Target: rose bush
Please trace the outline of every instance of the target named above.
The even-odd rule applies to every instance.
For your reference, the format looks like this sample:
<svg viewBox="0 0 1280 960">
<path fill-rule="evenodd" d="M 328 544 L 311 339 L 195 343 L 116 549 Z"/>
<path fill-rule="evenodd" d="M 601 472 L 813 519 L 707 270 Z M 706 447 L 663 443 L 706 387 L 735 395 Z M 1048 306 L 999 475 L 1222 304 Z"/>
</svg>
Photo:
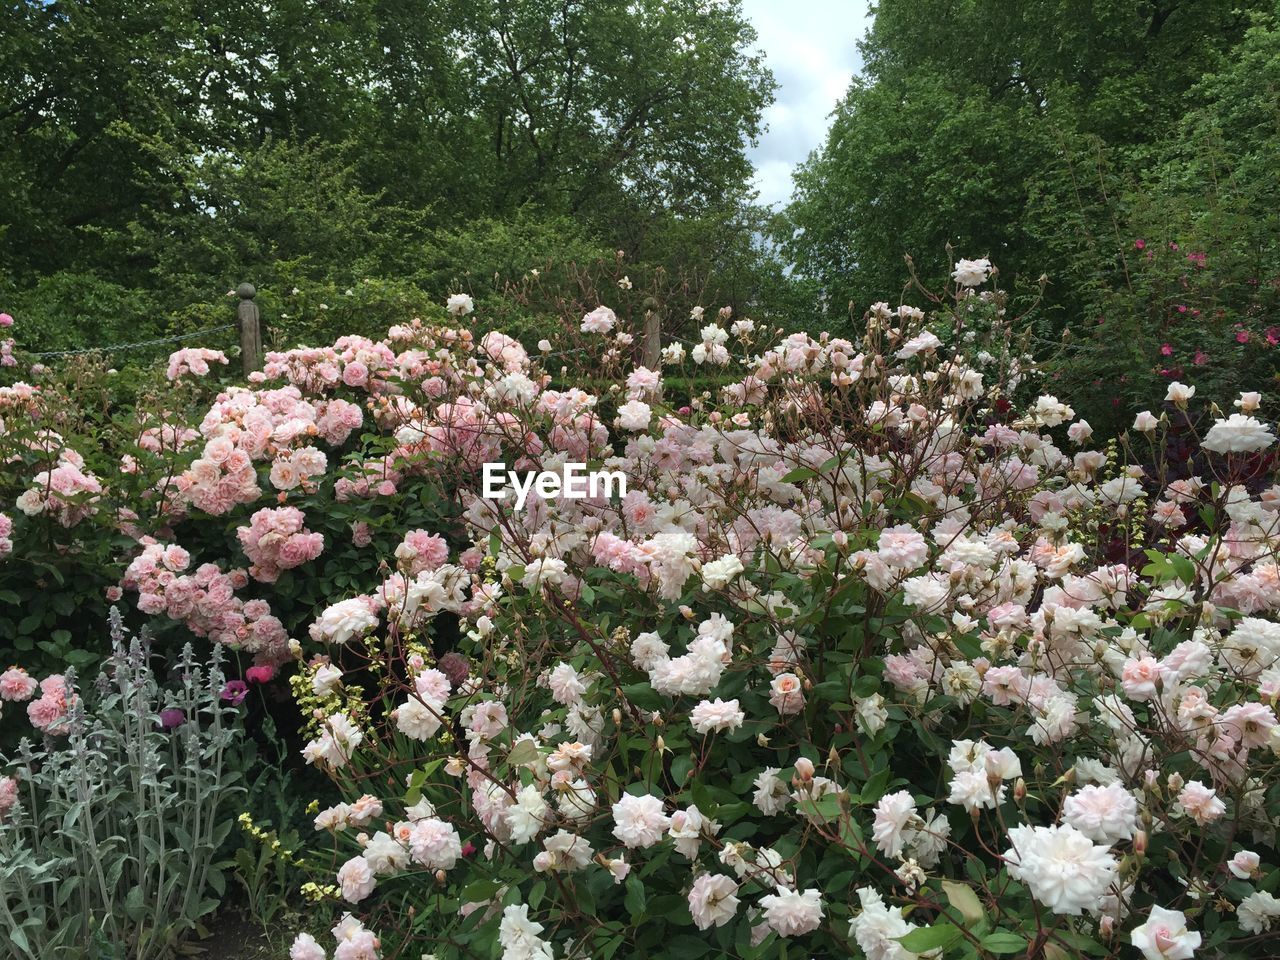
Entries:
<svg viewBox="0 0 1280 960">
<path fill-rule="evenodd" d="M 1232 416 L 1196 407 L 1193 388 L 1178 384 L 1124 436 L 1101 441 L 1063 398 L 1038 393 L 986 260 L 958 263 L 955 291 L 932 312 L 874 304 L 861 340 L 765 332 L 744 318 L 698 316 L 699 340 L 669 345 L 656 371 L 632 363 L 634 332 L 603 304 L 532 353 L 511 337 L 413 321 L 378 340 L 345 336 L 331 347 L 274 352 L 252 386 L 225 388 L 198 421 L 159 416 L 152 429 L 173 456 L 127 466 L 149 509 L 118 517 L 136 543 L 119 586 L 149 615 L 178 622 L 288 676 L 307 728 L 304 760 L 330 774 L 342 799 L 316 805 L 308 894 L 332 913 L 293 941 L 292 960 L 420 957 L 781 956 L 790 941 L 806 956 L 924 957 L 1271 956 L 1276 953 L 1280 653 L 1280 486 L 1275 486 L 1274 429 L 1247 393 Z M 480 476 L 485 462 L 547 472 L 578 461 L 628 477 L 625 497 L 482 499 Z M 663 400 L 667 377 L 714 368 L 734 380 L 676 407 Z M 58 501 L 44 493 L 37 516 L 89 509 L 110 485 Z M 585 374 L 612 385 L 593 394 L 569 384 Z"/>
</svg>

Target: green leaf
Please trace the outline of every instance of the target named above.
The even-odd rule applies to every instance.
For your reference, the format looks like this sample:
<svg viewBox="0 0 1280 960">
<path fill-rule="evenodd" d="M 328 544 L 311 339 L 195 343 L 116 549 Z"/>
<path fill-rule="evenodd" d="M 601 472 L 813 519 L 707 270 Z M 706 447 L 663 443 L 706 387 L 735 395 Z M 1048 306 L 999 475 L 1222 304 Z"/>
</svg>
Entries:
<svg viewBox="0 0 1280 960">
<path fill-rule="evenodd" d="M 1028 942 L 1025 937 L 1008 930 L 999 929 L 984 937 L 981 941 L 983 948 L 992 953 L 1001 954 L 1012 954 L 1021 952 L 1026 949 Z"/>
<path fill-rule="evenodd" d="M 503 885 L 496 881 L 483 879 L 472 882 L 463 889 L 461 899 L 465 902 L 479 902 L 489 900 Z"/>
<path fill-rule="evenodd" d="M 818 476 L 818 472 L 810 468 L 804 467 L 799 467 L 789 472 L 782 477 L 780 482 L 785 483 L 794 484 Z"/>
<path fill-rule="evenodd" d="M 961 932 L 955 925 L 948 923 L 941 923 L 913 930 L 897 940 L 907 950 L 914 953 L 923 953 L 940 948 L 944 948 L 961 936 Z"/>
<path fill-rule="evenodd" d="M 964 884 L 944 879 L 941 884 L 950 904 L 958 911 L 970 926 L 975 925 L 983 919 L 984 913 L 980 900 L 972 888 Z"/>
<path fill-rule="evenodd" d="M 528 739 L 523 739 L 518 742 L 509 753 L 507 759 L 510 766 L 522 766 L 535 762 L 539 755 L 536 743 Z"/>
<path fill-rule="evenodd" d="M 672 957 L 678 957 L 684 960 L 703 956 L 712 948 L 705 940 L 689 935 L 680 935 L 665 940 L 665 955 Z"/>
<path fill-rule="evenodd" d="M 125 910 L 128 917 L 132 920 L 137 921 L 141 920 L 145 913 L 144 890 L 140 885 L 136 885 L 128 891 L 125 902 Z"/>
<path fill-rule="evenodd" d="M 626 882 L 626 893 L 624 899 L 624 903 L 633 921 L 637 921 L 645 914 L 646 902 L 644 883 L 637 875 L 629 876 Z"/>
</svg>

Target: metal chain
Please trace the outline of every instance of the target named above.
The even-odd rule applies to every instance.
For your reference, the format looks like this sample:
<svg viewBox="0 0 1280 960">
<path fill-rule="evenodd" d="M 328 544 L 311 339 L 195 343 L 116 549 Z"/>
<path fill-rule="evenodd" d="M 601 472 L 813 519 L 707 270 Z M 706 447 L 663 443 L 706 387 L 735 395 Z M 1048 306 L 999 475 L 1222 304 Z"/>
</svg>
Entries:
<svg viewBox="0 0 1280 960">
<path fill-rule="evenodd" d="M 230 324 L 217 327 L 207 328 L 190 333 L 106 347 L 98 347 L 70 350 L 35 353 L 30 355 L 38 358 L 57 357 L 80 355 L 95 353 L 110 353 L 163 344 L 180 342 L 213 333 L 234 329 L 236 324 Z"/>
</svg>

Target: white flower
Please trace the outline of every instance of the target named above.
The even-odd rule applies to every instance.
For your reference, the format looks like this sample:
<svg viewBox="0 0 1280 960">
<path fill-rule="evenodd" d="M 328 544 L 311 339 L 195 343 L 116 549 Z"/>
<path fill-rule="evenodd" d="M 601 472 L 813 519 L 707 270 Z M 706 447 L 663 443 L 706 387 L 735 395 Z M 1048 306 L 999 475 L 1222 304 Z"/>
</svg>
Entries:
<svg viewBox="0 0 1280 960">
<path fill-rule="evenodd" d="M 787 716 L 799 713 L 804 707 L 805 698 L 802 685 L 798 677 L 792 673 L 783 673 L 774 678 L 770 685 L 771 693 L 769 700 L 770 704 L 776 708 L 780 715 Z"/>
<path fill-rule="evenodd" d="M 962 259 L 958 260 L 952 274 L 954 280 L 963 286 L 972 288 L 982 285 L 989 277 L 992 267 L 991 263 L 987 257 L 975 260 Z"/>
<path fill-rule="evenodd" d="M 553 697 L 557 702 L 567 706 L 580 702 L 587 688 L 577 670 L 569 663 L 561 662 L 552 671 L 548 679 L 548 684 Z"/>
<path fill-rule="evenodd" d="M 16 505 L 26 516 L 36 516 L 43 512 L 45 504 L 38 490 L 34 489 L 27 489 L 16 499 Z"/>
<path fill-rule="evenodd" d="M 324 949 L 320 946 L 310 933 L 299 933 L 292 944 L 289 953 L 289 960 L 325 960 L 326 956 Z"/>
<path fill-rule="evenodd" d="M 548 816 L 548 807 L 540 789 L 533 783 L 517 792 L 515 802 L 505 810 L 504 816 L 511 831 L 513 842 L 518 844 L 527 842 L 537 836 L 545 826 Z"/>
<path fill-rule="evenodd" d="M 697 733 L 705 735 L 712 732 L 722 732 L 734 730 L 741 726 L 745 719 L 745 713 L 741 710 L 737 699 L 726 701 L 718 698 L 713 701 L 703 700 L 692 709 L 690 716 L 691 722 Z"/>
<path fill-rule="evenodd" d="M 600 306 L 584 316 L 581 325 L 581 332 L 606 334 L 615 326 L 617 320 L 615 313 L 609 308 L 605 306 Z"/>
<path fill-rule="evenodd" d="M 534 870 L 541 872 L 552 870 L 571 872 L 583 869 L 591 862 L 594 852 L 590 843 L 585 839 L 562 829 L 544 841 L 544 851 L 536 856 L 533 862 Z"/>
<path fill-rule="evenodd" d="M 737 555 L 731 553 L 702 565 L 701 571 L 704 591 L 722 589 L 736 577 L 744 571 L 744 566 Z"/>
<path fill-rule="evenodd" d="M 633 663 L 639 668 L 646 671 L 650 671 L 659 663 L 668 658 L 669 646 L 663 642 L 657 633 L 647 632 L 637 635 L 631 646 L 631 655 Z"/>
<path fill-rule="evenodd" d="M 1280 624 L 1254 617 L 1245 617 L 1238 621 L 1233 630 L 1223 641 L 1220 653 L 1223 660 L 1235 671 L 1246 677 L 1254 677 L 1280 659 Z"/>
<path fill-rule="evenodd" d="M 332 769 L 337 769 L 345 766 L 363 739 L 363 732 L 344 713 L 335 713 L 326 720 L 321 736 L 307 744 L 302 751 L 304 758 L 308 763 L 326 766 Z"/>
<path fill-rule="evenodd" d="M 524 904 L 513 904 L 505 907 L 499 929 L 499 941 L 503 949 L 502 960 L 553 960 L 553 952 L 551 946 L 537 936 L 544 930 L 542 925 L 530 920 L 528 916 L 528 906 Z"/>
<path fill-rule="evenodd" d="M 722 874 L 703 873 L 696 878 L 688 896 L 688 904 L 696 926 L 701 930 L 706 930 L 714 926 L 721 926 L 730 921 L 735 915 L 740 902 L 736 895 L 739 885 L 731 878 Z"/>
<path fill-rule="evenodd" d="M 1118 782 L 1104 787 L 1087 785 L 1066 798 L 1063 810 L 1063 820 L 1096 842 L 1110 845 L 1133 837 L 1137 826 L 1137 803 L 1133 795 Z"/>
<path fill-rule="evenodd" d="M 656 844 L 671 825 L 671 819 L 664 814 L 662 800 L 648 795 L 637 796 L 625 795 L 611 807 L 615 825 L 612 834 L 628 848 L 644 848 Z"/>
<path fill-rule="evenodd" d="M 813 931 L 820 925 L 823 914 L 823 908 L 818 890 L 811 888 L 802 893 L 780 886 L 777 893 L 762 898 L 759 903 L 764 909 L 766 922 L 779 936 L 786 937 L 802 935 Z"/>
<path fill-rule="evenodd" d="M 337 872 L 337 881 L 341 887 L 343 898 L 352 903 L 357 903 L 370 895 L 376 886 L 376 880 L 364 856 L 356 856 L 347 861 Z"/>
<path fill-rule="evenodd" d="M 1233 405 L 1241 409 L 1242 413 L 1249 414 L 1255 412 L 1259 407 L 1261 403 L 1261 394 L 1258 392 L 1242 392 L 1237 400 L 1233 401 Z"/>
<path fill-rule="evenodd" d="M 1196 388 L 1178 382 L 1174 382 L 1169 385 L 1166 395 L 1166 401 L 1174 403 L 1177 407 L 1185 407 L 1187 403 L 1196 393 Z"/>
<path fill-rule="evenodd" d="M 648 430 L 652 414 L 650 405 L 638 399 L 633 399 L 619 407 L 618 414 L 614 424 L 620 429 L 635 432 Z"/>
<path fill-rule="evenodd" d="M 567 573 L 567 564 L 559 558 L 543 557 L 534 559 L 527 565 L 521 581 L 522 586 L 532 591 L 544 585 L 554 586 L 563 582 Z"/>
<path fill-rule="evenodd" d="M 767 767 L 757 777 L 754 783 L 756 790 L 753 797 L 753 802 L 767 817 L 783 812 L 790 801 L 790 794 L 786 783 L 778 776 L 779 768 Z"/>
<path fill-rule="evenodd" d="M 1245 850 L 1241 850 L 1234 855 L 1227 865 L 1231 873 L 1240 880 L 1249 879 L 1259 874 L 1260 858 L 1256 852 Z"/>
<path fill-rule="evenodd" d="M 1237 920 L 1241 929 L 1252 934 L 1258 934 L 1270 929 L 1273 920 L 1280 916 L 1280 900 L 1270 893 L 1263 891 L 1257 891 L 1242 900 L 1236 914 Z"/>
<path fill-rule="evenodd" d="M 1149 433 L 1155 431 L 1159 424 L 1158 419 L 1149 411 L 1145 411 L 1138 412 L 1132 427 L 1135 431 L 1143 433 Z"/>
<path fill-rule="evenodd" d="M 413 740 L 424 741 L 435 735 L 439 731 L 441 724 L 440 715 L 443 706 L 427 698 L 411 697 L 395 710 L 397 730 Z"/>
<path fill-rule="evenodd" d="M 1201 445 L 1203 449 L 1223 454 L 1232 453 L 1249 453 L 1261 451 L 1271 446 L 1276 439 L 1262 422 L 1250 416 L 1239 414 L 1233 414 L 1225 420 L 1219 420 L 1212 426 L 1204 438 Z"/>
<path fill-rule="evenodd" d="M 902 947 L 898 940 L 919 927 L 906 921 L 900 907 L 887 907 L 879 893 L 870 888 L 863 887 L 856 890 L 863 910 L 850 921 L 850 933 L 868 960 L 916 960 L 917 955 Z"/>
<path fill-rule="evenodd" d="M 1026 884 L 1034 898 L 1057 914 L 1080 915 L 1084 910 L 1095 910 L 1118 873 L 1118 864 L 1106 846 L 1097 845 L 1072 825 L 1046 827 L 1016 826 L 1009 831 L 1012 847 L 1004 853 L 1010 875 Z"/>
<path fill-rule="evenodd" d="M 363 855 L 374 875 L 383 875 L 403 870 L 409 862 L 409 854 L 404 845 L 384 831 L 378 831 L 366 844 Z"/>
<path fill-rule="evenodd" d="M 686 809 L 676 811 L 670 818 L 669 836 L 673 839 L 676 850 L 690 860 L 696 859 L 703 838 L 716 836 L 720 829 L 720 823 L 707 819 L 694 804 Z"/>
<path fill-rule="evenodd" d="M 454 316 L 464 316 L 473 312 L 474 308 L 474 303 L 472 298 L 468 294 L 458 293 L 449 296 L 446 307 L 448 313 Z"/>
<path fill-rule="evenodd" d="M 428 817 L 414 822 L 408 831 L 408 845 L 413 861 L 431 870 L 448 870 L 453 868 L 462 854 L 461 840 L 455 828 L 450 824 L 433 817 Z"/>
<path fill-rule="evenodd" d="M 1153 905 L 1147 922 L 1135 928 L 1131 933 L 1131 944 L 1141 950 L 1145 960 L 1190 960 L 1201 943 L 1201 933 L 1187 929 L 1185 916 L 1181 911 L 1171 910 Z"/>
<path fill-rule="evenodd" d="M 379 624 L 379 618 L 372 612 L 368 603 L 363 598 L 357 597 L 337 602 L 325 609 L 318 620 L 312 624 L 309 631 L 311 638 L 317 642 L 340 645 L 345 643 L 353 637 L 363 634 Z"/>
<path fill-rule="evenodd" d="M 874 807 L 874 815 L 873 838 L 879 850 L 890 857 L 899 857 L 903 849 L 909 824 L 914 819 L 918 819 L 916 806 L 910 793 L 904 790 L 883 796 Z"/>
<path fill-rule="evenodd" d="M 343 674 L 341 670 L 331 664 L 324 664 L 317 669 L 312 679 L 312 689 L 316 696 L 325 697 L 334 692 L 341 681 Z"/>
<path fill-rule="evenodd" d="M 933 353 L 941 344 L 939 338 L 931 332 L 926 330 L 907 341 L 894 355 L 899 359 L 908 359 L 922 353 Z"/>
<path fill-rule="evenodd" d="M 854 704 L 859 724 L 867 734 L 874 735 L 884 728 L 887 722 L 888 716 L 884 698 L 878 693 L 865 698 L 858 698 Z"/>
</svg>

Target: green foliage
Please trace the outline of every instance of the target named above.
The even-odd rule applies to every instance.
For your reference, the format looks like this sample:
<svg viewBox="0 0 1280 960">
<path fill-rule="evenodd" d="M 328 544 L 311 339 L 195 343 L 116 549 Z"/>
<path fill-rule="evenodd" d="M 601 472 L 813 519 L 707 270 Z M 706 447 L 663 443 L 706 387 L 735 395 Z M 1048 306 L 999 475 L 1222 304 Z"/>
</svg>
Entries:
<svg viewBox="0 0 1280 960">
<path fill-rule="evenodd" d="M 243 792 L 233 760 L 242 733 L 233 709 L 218 702 L 224 679 L 217 652 L 207 668 L 194 658 L 189 645 L 178 660 L 179 685 L 167 691 L 151 668 L 147 639 L 125 642 L 118 619 L 113 619 L 114 652 L 98 685 L 70 708 L 68 741 L 35 749 L 25 740 L 15 756 L 4 758 L 6 770 L 14 762 L 19 782 L 19 805 L 0 822 L 0 919 L 0 942 L 7 956 L 35 960 L 50 957 L 165 958 L 217 908 L 227 883 L 219 853 L 233 826 L 232 805 Z M 161 724 L 162 709 L 181 713 L 181 724 L 170 730 Z"/>
<path fill-rule="evenodd" d="M 544 260 L 585 262 L 615 248 L 674 273 L 726 271 L 740 303 L 778 282 L 782 268 L 757 244 L 759 212 L 750 207 L 746 146 L 756 139 L 774 87 L 738 3 L 601 0 L 431 0 L 408 11 L 364 0 L 344 5 L 342 17 L 316 17 L 305 4 L 274 4 L 251 15 L 223 0 L 198 8 L 166 2 L 139 8 L 110 1 L 105 4 L 22 2 L 0 11 L 0 133 L 11 146 L 0 159 L 0 286 L 9 313 L 28 310 L 40 319 L 26 343 L 32 350 L 116 342 L 117 327 L 153 336 L 195 329 L 217 316 L 222 293 L 245 279 L 278 293 L 315 284 L 345 290 L 362 281 L 407 277 L 432 301 L 458 286 L 501 286 Z"/>
<path fill-rule="evenodd" d="M 1068 4 L 1053 0 L 1018 3 L 887 0 L 877 6 L 874 27 L 861 47 L 867 67 L 839 108 L 827 142 L 796 175 L 796 198 L 780 231 L 785 248 L 831 316 L 842 317 L 850 300 L 860 312 L 901 277 L 902 257 L 911 256 L 925 283 L 935 284 L 950 270 L 949 257 L 990 257 L 1001 265 L 1005 287 L 1030 287 L 1046 266 L 1049 282 L 1038 327 L 1041 356 L 1052 355 L 1064 328 L 1079 341 L 1105 318 L 1091 352 L 1067 351 L 1058 370 L 1076 385 L 1116 384 L 1115 390 L 1080 409 L 1093 419 L 1129 416 L 1137 396 L 1150 396 L 1171 366 L 1158 347 L 1174 340 L 1184 377 L 1219 398 L 1271 377 L 1270 354 L 1244 359 L 1227 345 L 1239 323 L 1252 329 L 1255 346 L 1273 303 L 1268 288 L 1280 273 L 1274 170 L 1280 98 L 1274 0 L 1247 3 Z M 1138 238 L 1150 249 L 1176 242 L 1185 262 L 1148 264 L 1133 251 Z M 1175 302 L 1200 310 L 1208 329 L 1170 333 Z M 1192 369 L 1196 349 L 1204 346 L 1212 369 Z M 1188 269 L 1187 252 L 1206 253 L 1208 267 Z"/>
</svg>

